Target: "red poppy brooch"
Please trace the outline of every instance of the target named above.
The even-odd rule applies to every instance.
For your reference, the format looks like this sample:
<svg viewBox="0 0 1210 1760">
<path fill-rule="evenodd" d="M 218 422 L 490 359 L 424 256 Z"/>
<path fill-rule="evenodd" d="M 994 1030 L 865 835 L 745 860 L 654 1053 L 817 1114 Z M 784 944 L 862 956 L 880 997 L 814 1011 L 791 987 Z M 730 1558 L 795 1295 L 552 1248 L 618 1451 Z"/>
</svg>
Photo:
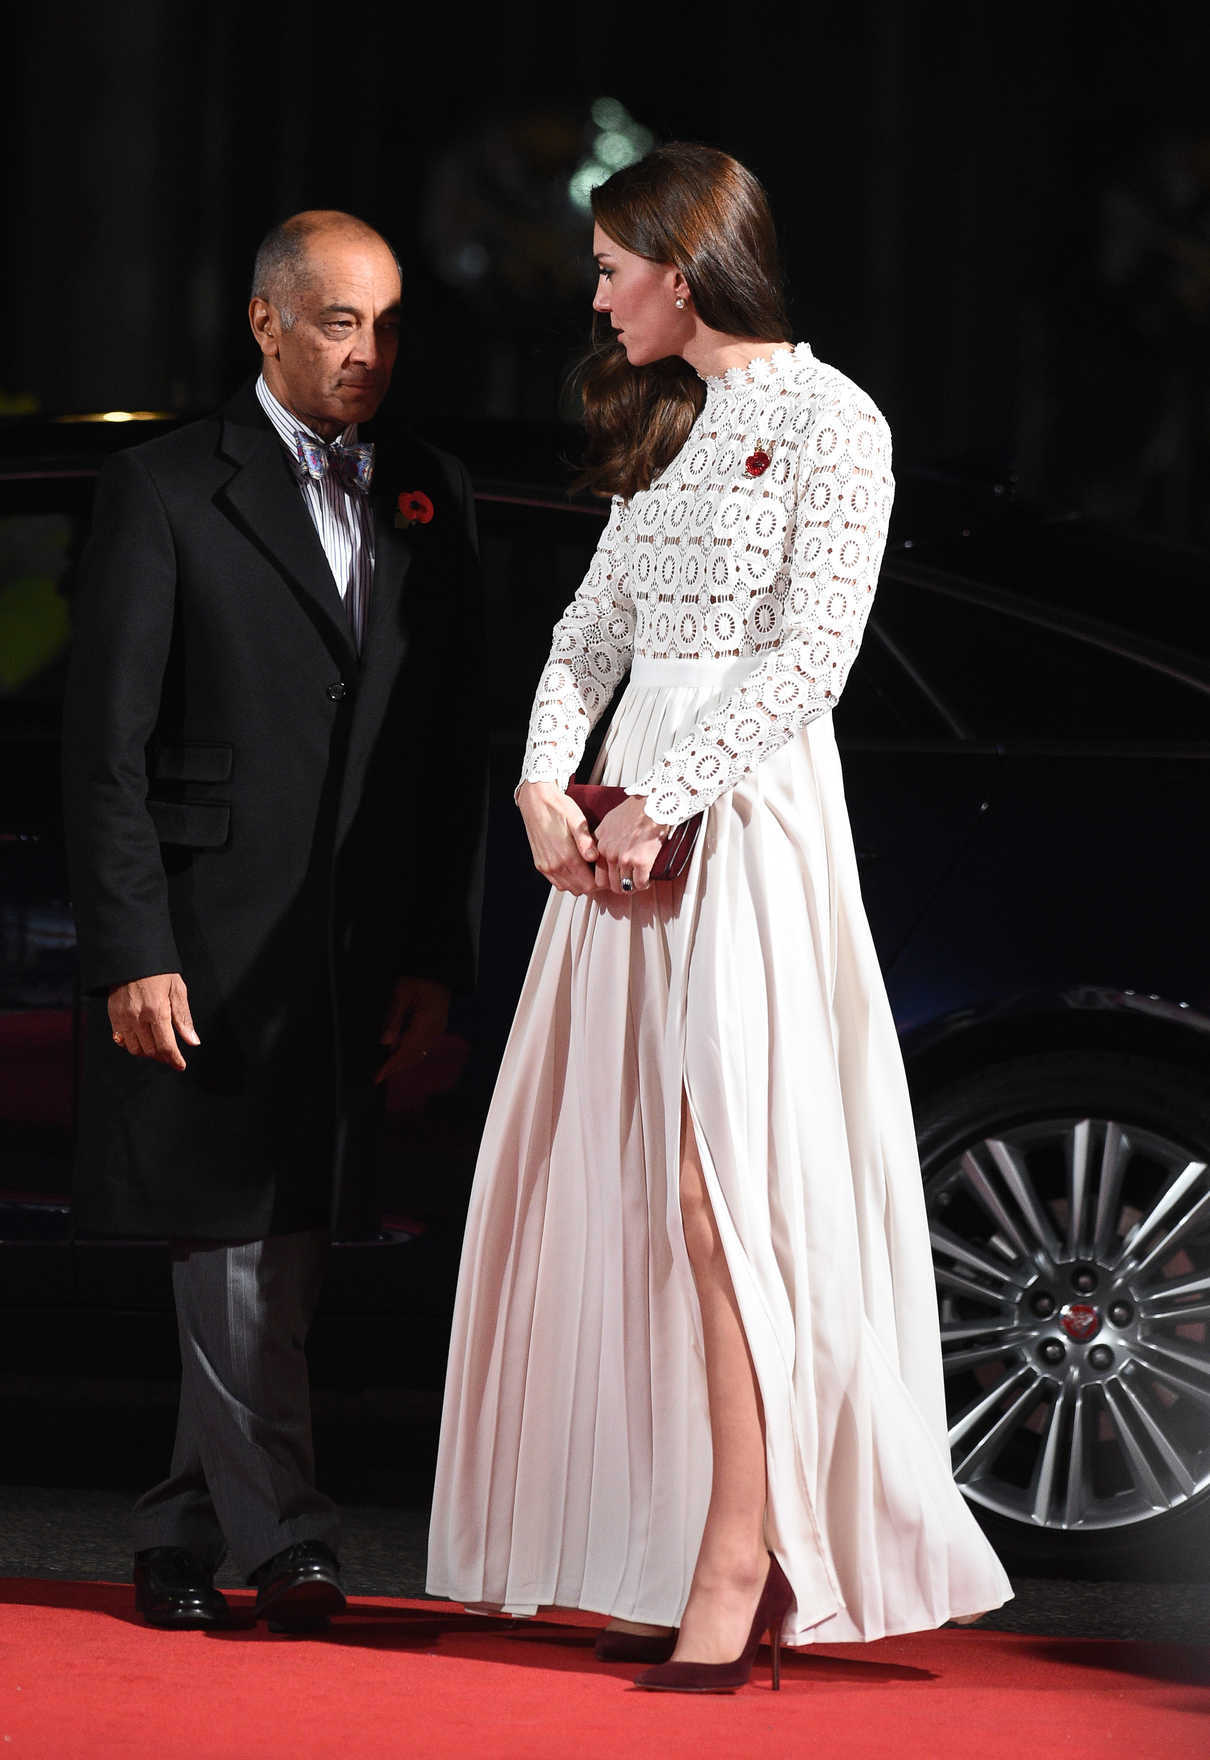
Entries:
<svg viewBox="0 0 1210 1760">
<path fill-rule="evenodd" d="M 398 495 L 394 523 L 397 528 L 408 529 L 416 525 L 426 525 L 431 522 L 434 516 L 434 507 L 430 498 L 423 491 L 405 491 Z"/>
<path fill-rule="evenodd" d="M 771 463 L 771 457 L 768 451 L 758 445 L 744 462 L 745 473 L 751 478 L 756 478 L 764 474 L 768 469 Z"/>
</svg>

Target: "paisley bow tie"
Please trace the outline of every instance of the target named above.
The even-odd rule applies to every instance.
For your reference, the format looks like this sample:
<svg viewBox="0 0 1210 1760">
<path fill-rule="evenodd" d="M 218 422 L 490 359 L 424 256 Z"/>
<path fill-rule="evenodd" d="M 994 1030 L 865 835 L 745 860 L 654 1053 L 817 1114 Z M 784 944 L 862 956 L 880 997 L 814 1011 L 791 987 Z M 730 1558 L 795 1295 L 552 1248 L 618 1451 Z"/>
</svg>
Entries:
<svg viewBox="0 0 1210 1760">
<path fill-rule="evenodd" d="M 330 445 L 298 435 L 295 441 L 300 467 L 317 482 L 333 470 L 346 488 L 368 494 L 372 479 L 374 459 L 374 444 L 342 445 L 334 443 Z"/>
</svg>

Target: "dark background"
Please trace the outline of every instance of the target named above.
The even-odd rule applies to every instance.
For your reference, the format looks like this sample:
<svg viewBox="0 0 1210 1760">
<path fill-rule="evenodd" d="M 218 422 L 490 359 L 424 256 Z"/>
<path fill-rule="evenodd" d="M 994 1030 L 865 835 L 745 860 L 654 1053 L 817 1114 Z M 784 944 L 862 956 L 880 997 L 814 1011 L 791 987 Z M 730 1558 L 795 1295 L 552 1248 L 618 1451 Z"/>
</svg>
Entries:
<svg viewBox="0 0 1210 1760">
<path fill-rule="evenodd" d="M 592 281 L 589 216 L 568 191 L 605 149 L 639 153 L 647 139 L 704 139 L 743 158 L 769 186 L 786 253 L 795 333 L 871 391 L 892 421 L 899 465 L 947 465 L 981 479 L 1016 472 L 1025 500 L 1082 509 L 1177 543 L 1210 543 L 1210 499 L 1204 492 L 1210 409 L 1210 120 L 1206 27 L 1171 5 L 844 3 L 655 7 L 627 0 L 592 9 L 515 1 L 482 27 L 463 10 L 292 0 L 267 10 L 225 0 L 126 0 L 120 5 L 32 4 L 0 36 L 6 259 L 0 283 L 0 413 L 209 409 L 255 367 L 245 311 L 252 254 L 268 225 L 303 206 L 343 206 L 390 235 L 404 262 L 407 333 L 392 400 L 446 439 L 464 418 L 553 419 L 568 365 L 587 339 Z M 1 1375 L 9 1450 L 0 1491 L 8 1547 L 0 1572 L 119 1575 L 126 1569 L 123 1506 L 168 1448 L 175 1393 L 162 1261 L 152 1296 L 123 1263 L 106 1275 L 132 1292 L 131 1331 L 164 1355 L 154 1381 L 66 1307 L 72 1377 L 37 1374 L 44 1325 L 13 1338 L 17 1371 Z M 316 1400 L 321 1459 L 332 1490 L 355 1505 L 347 1556 L 354 1588 L 417 1594 L 437 1405 L 416 1359 L 443 1346 L 441 1326 L 413 1318 L 400 1351 L 393 1285 L 377 1331 L 409 1389 L 322 1384 Z M 1113 616 L 1179 646 L 1196 614 L 1199 575 L 1176 564 L 1151 581 L 1157 548 L 1063 545 L 1068 529 L 1028 522 L 1014 554 L 995 525 L 967 572 L 1096 610 L 1113 580 Z M 59 501 L 39 503 L 17 482 L 13 505 L 42 535 L 9 537 L 0 578 L 14 608 L 0 624 L 0 696 L 50 736 L 68 620 L 58 584 L 77 539 Z M 553 606 L 575 585 L 563 549 L 504 539 L 497 507 L 494 567 L 502 607 L 535 606 L 512 650 L 534 656 L 509 687 L 526 702 Z M 1086 700 L 1066 677 L 1068 648 L 1037 649 L 1031 629 L 1005 650 L 1033 690 L 988 705 L 1020 733 L 1046 701 L 1046 725 L 1074 734 Z M 1082 1602 L 1075 1629 L 1198 1638 L 1206 1620 L 1202 1586 L 1180 1601 L 1169 1583 L 1146 1610 L 1114 1583 L 1094 1619 Z M 65 993 L 33 993 L 61 1038 L 46 1040 L 46 1067 L 68 1041 L 71 951 L 66 902 L 57 892 L 39 944 Z M 473 1135 L 478 1115 L 459 1101 L 408 1125 L 416 1179 L 449 1166 L 448 1118 Z M 1133 737 L 1182 706 L 1134 686 L 1116 696 Z M 968 613 L 952 687 L 961 703 L 981 688 Z M 66 1272 L 84 1313 L 104 1279 L 79 1253 Z M 442 1259 L 408 1281 L 416 1308 L 453 1275 Z M 526 456 L 557 472 L 557 443 L 546 433 L 525 437 Z M 348 1345 L 335 1308 L 329 1358 L 370 1373 Z M 1129 850 L 1132 796 L 1101 819 Z M 6 853 L 33 873 L 44 847 L 16 840 Z M 1100 847 L 1070 836 L 1066 803 L 1051 849 Z M 497 853 L 498 872 L 523 872 L 523 852 Z M 520 969 L 489 992 L 510 1006 Z M 1068 571 L 1087 578 L 1085 597 L 1062 593 Z M 1185 1550 L 1179 1571 L 1204 1573 L 1204 1555 Z M 61 1295 L 48 1277 L 39 1293 L 48 1316 Z M 1138 578 L 1136 616 L 1123 601 Z"/>
<path fill-rule="evenodd" d="M 511 4 L 481 27 L 459 6 L 381 9 L 304 0 L 271 9 L 126 0 L 122 6 L 33 6 L 7 41 L 4 95 L 9 262 L 3 290 L 0 408 L 205 410 L 253 364 L 243 316 L 250 259 L 267 224 L 305 205 L 345 206 L 381 226 L 402 254 L 409 333 L 394 396 L 430 424 L 464 416 L 553 416 L 566 366 L 586 336 L 591 286 L 587 219 L 567 191 L 603 131 L 591 106 L 610 97 L 628 113 L 622 135 L 708 140 L 746 160 L 768 185 L 784 240 L 796 332 L 869 389 L 890 416 L 901 461 L 1015 469 L 1025 492 L 1182 540 L 1210 539 L 1203 475 L 1210 396 L 1210 135 L 1205 28 L 1173 6 L 841 3 L 701 6 Z"/>
</svg>

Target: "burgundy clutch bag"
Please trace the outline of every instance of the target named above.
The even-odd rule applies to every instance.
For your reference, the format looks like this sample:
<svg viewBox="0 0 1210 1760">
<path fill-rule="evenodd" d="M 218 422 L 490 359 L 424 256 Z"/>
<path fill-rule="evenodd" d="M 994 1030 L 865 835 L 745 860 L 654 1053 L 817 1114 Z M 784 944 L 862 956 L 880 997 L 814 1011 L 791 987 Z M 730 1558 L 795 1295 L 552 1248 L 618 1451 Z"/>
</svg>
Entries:
<svg viewBox="0 0 1210 1760">
<path fill-rule="evenodd" d="M 678 879 L 687 867 L 701 826 L 702 814 L 698 813 L 682 823 L 672 827 L 651 870 L 650 877 L 651 882 Z M 594 832 L 605 815 L 629 797 L 623 787 L 571 783 L 565 793 L 582 809 L 590 831 Z"/>
</svg>

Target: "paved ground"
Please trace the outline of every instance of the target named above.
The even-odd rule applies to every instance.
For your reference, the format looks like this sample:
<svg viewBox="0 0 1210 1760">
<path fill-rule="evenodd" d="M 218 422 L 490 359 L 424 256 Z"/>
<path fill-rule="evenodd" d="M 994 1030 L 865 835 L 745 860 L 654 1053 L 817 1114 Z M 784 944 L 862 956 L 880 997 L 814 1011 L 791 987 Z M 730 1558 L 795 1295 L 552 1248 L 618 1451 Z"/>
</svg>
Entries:
<svg viewBox="0 0 1210 1760">
<path fill-rule="evenodd" d="M 123 1581 L 130 1573 L 126 1526 L 132 1495 L 119 1489 L 0 1485 L 0 1575 Z M 1050 1635 L 1210 1643 L 1210 1584 L 1180 1582 L 1076 1582 L 1064 1579 L 1017 1579 L 1015 1599 L 981 1623 L 992 1629 Z M 425 1509 L 358 1505 L 345 1509 L 344 1561 L 348 1585 L 352 1593 L 414 1597 L 424 1594 Z M 229 1568 L 220 1575 L 220 1585 L 235 1586 L 239 1580 Z"/>
</svg>

